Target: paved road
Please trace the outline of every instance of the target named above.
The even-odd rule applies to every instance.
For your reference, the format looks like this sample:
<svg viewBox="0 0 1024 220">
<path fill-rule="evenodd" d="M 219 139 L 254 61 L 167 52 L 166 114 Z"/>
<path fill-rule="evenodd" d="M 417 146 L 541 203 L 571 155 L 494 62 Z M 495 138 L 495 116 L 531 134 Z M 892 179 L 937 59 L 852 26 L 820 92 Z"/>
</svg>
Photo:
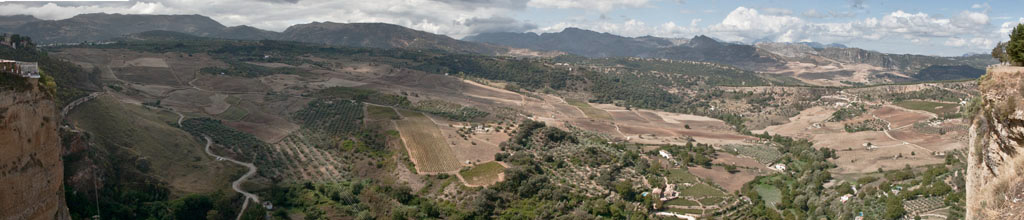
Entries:
<svg viewBox="0 0 1024 220">
<path fill-rule="evenodd" d="M 256 166 L 251 163 L 247 163 L 235 160 L 231 158 L 220 156 L 215 154 L 211 151 L 212 139 L 204 134 L 204 138 L 206 139 L 207 143 L 205 147 L 205 152 L 209 155 L 214 157 L 218 160 L 225 160 L 244 166 L 248 167 L 249 171 L 244 175 L 232 183 L 232 189 L 237 192 L 243 194 L 246 198 L 241 209 L 237 218 L 235 219 L 241 219 L 242 215 L 246 209 L 250 201 L 251 200 L 259 204 L 260 200 L 258 196 L 243 190 L 241 187 L 241 184 L 256 173 L 257 169 Z"/>
</svg>

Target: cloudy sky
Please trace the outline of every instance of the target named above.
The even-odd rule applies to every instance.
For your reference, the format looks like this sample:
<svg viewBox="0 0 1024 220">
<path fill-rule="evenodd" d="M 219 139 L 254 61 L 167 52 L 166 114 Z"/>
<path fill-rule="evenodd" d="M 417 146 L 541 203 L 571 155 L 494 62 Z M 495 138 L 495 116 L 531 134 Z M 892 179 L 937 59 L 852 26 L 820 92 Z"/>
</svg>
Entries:
<svg viewBox="0 0 1024 220">
<path fill-rule="evenodd" d="M 1010 27 L 1024 21 L 1024 4 L 1018 0 L 986 1 L 942 0 L 771 0 L 751 1 L 729 0 L 134 0 L 123 2 L 76 2 L 72 3 L 32 2 L 6 2 L 0 0 L 0 15 L 29 14 L 42 19 L 63 19 L 82 13 L 181 14 L 199 14 L 209 16 L 226 25 L 248 25 L 279 32 L 291 25 L 316 21 L 353 22 L 385 22 L 458 38 L 485 32 L 505 31 L 522 32 L 557 32 L 567 27 L 576 27 L 626 36 L 690 37 L 701 34 L 724 40 L 749 43 L 756 41 L 839 43 L 884 52 L 955 56 L 967 53 L 986 53 L 999 41 L 1005 41 Z"/>
</svg>

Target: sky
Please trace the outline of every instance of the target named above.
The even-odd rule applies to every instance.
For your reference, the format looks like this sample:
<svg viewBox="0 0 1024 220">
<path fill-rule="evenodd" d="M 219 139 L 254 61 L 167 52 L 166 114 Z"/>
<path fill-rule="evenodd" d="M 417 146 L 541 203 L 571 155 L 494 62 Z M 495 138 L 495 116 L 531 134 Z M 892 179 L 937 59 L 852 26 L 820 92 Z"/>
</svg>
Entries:
<svg viewBox="0 0 1024 220">
<path fill-rule="evenodd" d="M 162 14 L 198 14 L 208 16 L 228 26 L 247 25 L 279 32 L 294 24 L 329 21 L 346 23 L 355 22 L 385 22 L 460 39 L 464 37 L 487 32 L 558 32 L 569 26 L 630 37 L 647 36 L 682 38 L 704 35 L 731 42 L 751 43 L 760 41 L 837 43 L 881 52 L 952 56 L 958 56 L 970 53 L 988 53 L 997 42 L 1008 40 L 1008 32 L 1019 23 L 1024 23 L 1024 2 L 1017 0 L 987 1 L 939 0 L 762 0 L 758 1 L 720 0 L 200 0 L 133 0 L 121 2 L 0 2 L 0 15 L 29 14 L 41 19 L 64 19 L 83 13 Z"/>
</svg>

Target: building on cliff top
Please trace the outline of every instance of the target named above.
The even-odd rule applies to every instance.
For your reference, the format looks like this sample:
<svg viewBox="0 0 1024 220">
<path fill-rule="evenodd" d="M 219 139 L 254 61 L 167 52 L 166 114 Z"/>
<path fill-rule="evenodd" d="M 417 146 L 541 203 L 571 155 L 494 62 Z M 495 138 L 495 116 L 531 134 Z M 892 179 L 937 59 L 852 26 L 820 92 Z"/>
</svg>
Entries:
<svg viewBox="0 0 1024 220">
<path fill-rule="evenodd" d="M 39 70 L 37 62 L 24 62 L 12 60 L 6 60 L 0 59 L 0 71 L 8 74 L 12 74 L 27 78 L 31 78 L 36 79 L 40 78 Z"/>
</svg>

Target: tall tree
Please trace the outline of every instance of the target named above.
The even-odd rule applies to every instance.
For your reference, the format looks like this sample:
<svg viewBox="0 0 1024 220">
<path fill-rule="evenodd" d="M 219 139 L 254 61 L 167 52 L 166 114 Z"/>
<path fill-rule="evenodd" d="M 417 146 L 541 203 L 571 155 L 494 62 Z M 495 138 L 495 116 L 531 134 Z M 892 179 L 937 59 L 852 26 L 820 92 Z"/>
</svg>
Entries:
<svg viewBox="0 0 1024 220">
<path fill-rule="evenodd" d="M 1005 50 L 1009 57 L 1011 62 L 1012 62 L 1016 65 L 1024 64 L 1024 24 L 1018 24 L 1012 31 L 1010 35 L 1010 41 L 1008 42 Z"/>
</svg>

